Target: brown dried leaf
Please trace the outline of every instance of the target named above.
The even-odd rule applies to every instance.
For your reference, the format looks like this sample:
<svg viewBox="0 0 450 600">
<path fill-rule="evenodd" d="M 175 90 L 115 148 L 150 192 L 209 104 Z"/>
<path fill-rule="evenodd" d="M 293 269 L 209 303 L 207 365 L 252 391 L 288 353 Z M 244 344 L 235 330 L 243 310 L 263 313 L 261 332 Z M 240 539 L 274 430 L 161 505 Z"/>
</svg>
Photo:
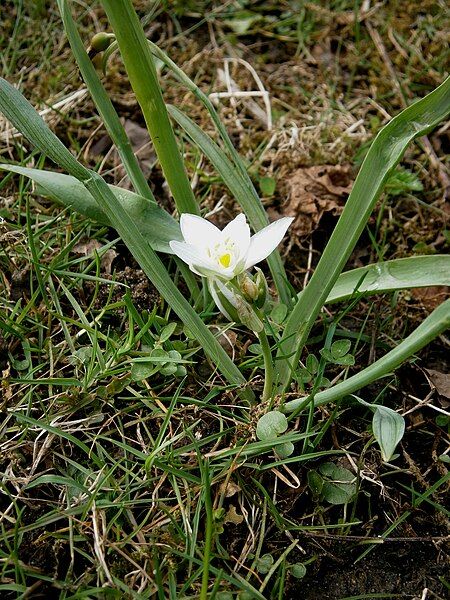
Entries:
<svg viewBox="0 0 450 600">
<path fill-rule="evenodd" d="M 9 382 L 10 372 L 11 366 L 8 364 L 6 369 L 2 371 L 1 391 L 3 399 L 6 402 L 11 399 L 13 394 L 11 386 Z"/>
<path fill-rule="evenodd" d="M 291 233 L 304 238 L 316 229 L 324 213 L 330 211 L 334 214 L 338 214 L 342 211 L 345 197 L 350 193 L 352 182 L 350 165 L 325 165 L 297 169 L 288 177 L 287 182 L 289 197 L 288 203 L 282 209 L 283 215 L 296 217 L 290 229 Z M 278 217 L 274 213 L 272 217 Z"/>
<path fill-rule="evenodd" d="M 431 369 L 425 369 L 432 383 L 435 387 L 438 393 L 445 398 L 450 399 L 450 374 L 438 371 Z"/>
<path fill-rule="evenodd" d="M 97 240 L 93 239 L 85 239 L 74 246 L 72 250 L 75 253 L 87 256 L 93 254 L 93 252 L 98 250 L 103 247 L 101 243 Z M 100 263 L 102 272 L 107 274 L 111 274 L 112 270 L 112 263 L 118 254 L 112 249 L 110 249 L 105 252 L 102 255 Z"/>
<path fill-rule="evenodd" d="M 220 492 L 224 494 L 227 498 L 231 497 L 237 493 L 241 490 L 240 486 L 230 480 L 226 483 L 222 482 L 220 486 Z"/>
<path fill-rule="evenodd" d="M 243 516 L 238 514 L 234 505 L 230 505 L 229 509 L 224 518 L 223 523 L 229 523 L 236 524 L 238 525 L 242 523 L 244 519 Z"/>
<path fill-rule="evenodd" d="M 123 123 L 125 131 L 130 141 L 131 146 L 138 160 L 139 165 L 145 177 L 149 177 L 152 171 L 153 165 L 156 159 L 147 129 L 141 126 L 137 123 L 127 118 Z M 116 175 L 121 187 L 125 189 L 132 189 L 131 184 L 122 165 L 118 152 L 115 148 L 111 154 L 113 161 L 117 166 Z M 105 134 L 91 147 L 90 153 L 95 156 L 101 156 L 105 154 L 111 146 L 112 142 L 109 136 Z"/>
<path fill-rule="evenodd" d="M 229 329 L 220 333 L 217 337 L 219 343 L 226 352 L 230 357 L 234 358 L 237 339 L 237 333 Z M 220 332 L 220 328 L 216 326 L 212 327 Z"/>
<path fill-rule="evenodd" d="M 124 124 L 125 131 L 129 139 L 134 152 L 138 160 L 139 165 L 145 177 L 148 178 L 152 172 L 152 168 L 156 158 L 147 129 L 143 127 L 131 120 L 127 119 Z M 131 190 L 131 184 L 127 177 L 126 180 L 121 182 L 120 186 Z M 119 178 L 125 177 L 125 172 L 122 166 L 120 166 L 117 171 Z M 113 154 L 120 165 L 120 161 L 117 151 Z"/>
</svg>

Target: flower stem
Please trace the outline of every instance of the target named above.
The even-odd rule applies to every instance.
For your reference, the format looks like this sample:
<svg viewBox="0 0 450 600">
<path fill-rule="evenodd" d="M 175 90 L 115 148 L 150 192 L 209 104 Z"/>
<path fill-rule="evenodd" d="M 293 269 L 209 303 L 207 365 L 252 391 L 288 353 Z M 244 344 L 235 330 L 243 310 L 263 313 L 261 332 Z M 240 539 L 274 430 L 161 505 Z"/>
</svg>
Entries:
<svg viewBox="0 0 450 600">
<path fill-rule="evenodd" d="M 271 351 L 268 339 L 266 334 L 263 329 L 258 335 L 262 351 L 264 361 L 265 377 L 262 399 L 262 402 L 266 402 L 271 399 L 272 393 L 274 374 L 273 360 Z"/>
</svg>

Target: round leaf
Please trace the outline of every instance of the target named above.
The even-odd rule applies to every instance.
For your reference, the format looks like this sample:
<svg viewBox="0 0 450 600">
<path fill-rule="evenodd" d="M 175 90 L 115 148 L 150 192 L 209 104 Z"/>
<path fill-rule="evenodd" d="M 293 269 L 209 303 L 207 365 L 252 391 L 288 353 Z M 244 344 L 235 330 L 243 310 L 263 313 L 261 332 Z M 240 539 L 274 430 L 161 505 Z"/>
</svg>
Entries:
<svg viewBox="0 0 450 600">
<path fill-rule="evenodd" d="M 286 416 L 279 411 L 269 411 L 260 418 L 257 425 L 256 432 L 257 438 L 263 441 L 275 439 L 276 438 L 287 430 L 288 426 L 288 422 Z"/>
<path fill-rule="evenodd" d="M 307 571 L 305 565 L 301 563 L 297 563 L 290 566 L 289 570 L 292 576 L 298 579 L 302 579 L 306 574 Z"/>
<path fill-rule="evenodd" d="M 256 564 L 256 568 L 259 573 L 263 574 L 267 574 L 272 566 L 274 562 L 274 557 L 270 554 L 265 554 L 259 558 Z"/>
<path fill-rule="evenodd" d="M 277 445 L 274 449 L 277 456 L 282 459 L 288 457 L 292 455 L 294 451 L 294 447 L 293 443 L 289 442 L 285 442 L 285 443 Z"/>
</svg>

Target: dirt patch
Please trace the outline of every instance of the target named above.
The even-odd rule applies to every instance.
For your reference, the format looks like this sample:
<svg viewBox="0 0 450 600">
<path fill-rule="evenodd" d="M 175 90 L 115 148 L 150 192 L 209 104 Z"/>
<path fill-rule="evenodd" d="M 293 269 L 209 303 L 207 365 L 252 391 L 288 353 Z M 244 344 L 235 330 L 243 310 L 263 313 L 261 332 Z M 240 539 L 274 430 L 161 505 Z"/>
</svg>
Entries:
<svg viewBox="0 0 450 600">
<path fill-rule="evenodd" d="M 375 549 L 370 556 L 355 564 L 354 562 L 358 555 L 362 553 L 364 546 L 360 546 L 358 550 L 348 550 L 348 544 L 336 543 L 320 544 L 327 552 L 326 557 L 319 559 L 313 568 L 314 573 L 308 575 L 299 583 L 291 581 L 291 587 L 286 600 L 297 599 L 300 591 L 303 600 L 340 600 L 350 596 L 376 594 L 398 594 L 401 598 L 421 599 L 425 587 L 436 594 L 445 594 L 445 587 L 438 578 L 446 576 L 450 565 L 448 556 L 441 546 L 430 543 L 388 543 Z"/>
</svg>

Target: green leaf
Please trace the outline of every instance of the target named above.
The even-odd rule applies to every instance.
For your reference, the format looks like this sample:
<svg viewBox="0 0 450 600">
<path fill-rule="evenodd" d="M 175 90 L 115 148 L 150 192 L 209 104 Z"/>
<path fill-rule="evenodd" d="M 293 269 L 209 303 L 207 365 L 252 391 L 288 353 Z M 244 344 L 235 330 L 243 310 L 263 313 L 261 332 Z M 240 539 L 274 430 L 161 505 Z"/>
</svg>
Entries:
<svg viewBox="0 0 450 600">
<path fill-rule="evenodd" d="M 330 350 L 326 348 L 320 350 L 320 354 L 324 357 L 326 361 L 334 364 L 346 366 L 350 366 L 354 364 L 355 360 L 353 356 L 348 353 L 352 343 L 348 340 L 336 340 L 332 345 Z"/>
<path fill-rule="evenodd" d="M 307 570 L 304 564 L 300 563 L 296 563 L 289 566 L 289 571 L 292 576 L 298 579 L 300 579 L 304 578 L 307 572 Z"/>
<path fill-rule="evenodd" d="M 216 600 L 234 600 L 234 597 L 232 593 L 224 591 L 225 592 L 218 592 L 216 596 Z"/>
<path fill-rule="evenodd" d="M 383 460 L 387 462 L 391 459 L 395 451 L 397 445 L 401 440 L 404 434 L 405 428 L 405 421 L 403 417 L 395 411 L 387 407 L 376 405 L 373 417 L 372 426 L 374 435 L 380 447 Z"/>
<path fill-rule="evenodd" d="M 274 194 L 276 187 L 276 180 L 272 177 L 264 176 L 266 177 L 261 177 L 259 180 L 259 185 L 261 192 L 264 197 L 270 197 Z"/>
<path fill-rule="evenodd" d="M 139 362 L 133 364 L 131 370 L 131 377 L 132 381 L 141 381 L 148 378 L 154 374 L 160 369 L 160 365 L 156 365 L 152 362 Z"/>
<path fill-rule="evenodd" d="M 276 305 L 275 305 L 270 314 L 271 319 L 276 323 L 279 324 L 283 323 L 286 317 L 288 312 L 288 307 L 284 304 L 280 303 Z"/>
<path fill-rule="evenodd" d="M 334 361 L 335 364 L 343 366 L 352 366 L 355 364 L 355 360 L 354 356 L 348 354 L 340 358 L 335 358 Z"/>
<path fill-rule="evenodd" d="M 450 286 L 450 255 L 436 255 L 434 256 L 417 256 L 378 263 L 342 273 L 337 280 L 326 301 L 328 303 L 344 301 L 356 294 L 367 295 L 411 288 L 418 288 L 430 286 Z"/>
<path fill-rule="evenodd" d="M 431 245 L 423 241 L 420 241 L 413 246 L 413 251 L 419 254 L 426 255 L 432 255 L 436 254 L 436 249 Z"/>
<path fill-rule="evenodd" d="M 245 34 L 251 28 L 254 23 L 262 18 L 259 14 L 248 11 L 239 11 L 233 15 L 233 18 L 225 20 L 223 23 L 232 29 L 234 33 L 238 34 Z"/>
<path fill-rule="evenodd" d="M 57 0 L 59 9 L 73 54 L 78 64 L 80 71 L 92 98 L 106 128 L 117 149 L 126 172 L 136 191 L 144 197 L 155 200 L 148 183 L 140 168 L 125 130 L 109 97 L 105 90 L 94 66 L 86 51 L 82 40 L 77 30 L 76 25 L 72 17 L 69 5 L 66 0 Z M 106 39 L 109 43 L 111 34 L 104 34 L 102 31 L 99 35 L 107 36 Z"/>
<path fill-rule="evenodd" d="M 382 455 L 384 461 L 389 461 L 394 454 L 397 445 L 401 440 L 404 434 L 405 428 L 405 419 L 395 411 L 387 407 L 381 405 L 368 403 L 358 396 L 354 395 L 352 397 L 356 399 L 359 403 L 369 408 L 374 414 L 372 424 L 372 428 L 374 436 L 380 447 Z"/>
<path fill-rule="evenodd" d="M 338 340 L 332 343 L 331 348 L 331 352 L 334 358 L 341 358 L 345 356 L 349 351 L 351 347 L 351 341 L 346 339 Z"/>
<path fill-rule="evenodd" d="M 272 566 L 274 563 L 274 559 L 272 555 L 270 554 L 265 554 L 259 558 L 256 564 L 256 568 L 259 573 L 263 574 L 267 574 L 270 570 Z"/>
<path fill-rule="evenodd" d="M 334 363 L 334 357 L 330 350 L 326 348 L 324 348 L 320 350 L 321 357 L 322 356 L 327 362 L 331 363 Z"/>
<path fill-rule="evenodd" d="M 395 348 L 366 368 L 338 384 L 315 394 L 314 399 L 315 406 L 319 406 L 328 402 L 336 401 L 391 373 L 399 366 L 431 341 L 450 327 L 450 298 L 438 307 L 419 325 L 415 331 L 406 338 Z M 285 403 L 283 410 L 287 412 L 295 411 L 309 399 L 301 398 Z"/>
<path fill-rule="evenodd" d="M 324 480 L 321 492 L 322 497 L 331 504 L 345 504 L 351 501 L 356 493 L 357 489 L 354 475 L 347 469 L 333 463 L 329 462 L 319 466 L 319 471 Z"/>
<path fill-rule="evenodd" d="M 159 335 L 159 343 L 163 343 L 168 340 L 172 335 L 177 327 L 177 323 L 173 322 L 164 327 Z"/>
<path fill-rule="evenodd" d="M 312 375 L 316 374 L 318 371 L 319 366 L 319 362 L 317 358 L 314 354 L 309 354 L 306 359 L 306 368 L 308 372 Z"/>
<path fill-rule="evenodd" d="M 286 458 L 290 456 L 294 453 L 295 448 L 292 442 L 285 442 L 287 443 L 280 444 L 276 446 L 275 451 L 276 455 L 281 459 Z"/>
<path fill-rule="evenodd" d="M 444 83 L 425 97 L 417 101 L 392 119 L 377 135 L 362 165 L 344 209 L 315 270 L 307 286 L 303 291 L 289 317 L 279 344 L 276 366 L 280 390 L 286 390 L 289 386 L 293 373 L 310 332 L 319 313 L 360 236 L 375 205 L 388 179 L 411 141 L 433 129 L 450 112 L 450 76 Z"/>
<path fill-rule="evenodd" d="M 284 414 L 279 411 L 269 411 L 259 419 L 256 430 L 256 434 L 259 440 L 265 441 L 274 439 L 287 430 L 288 426 L 288 421 Z"/>
<path fill-rule="evenodd" d="M 183 162 L 167 111 L 162 94 L 151 52 L 148 45 L 145 33 L 134 8 L 131 0 L 102 0 L 102 4 L 117 40 L 118 45 L 129 80 L 142 111 L 152 142 L 179 213 L 188 213 L 199 214 L 199 208 L 193 193 Z"/>
<path fill-rule="evenodd" d="M 17 165 L 0 164 L 0 169 L 16 173 L 32 179 L 37 185 L 40 194 L 64 205 L 100 223 L 110 226 L 112 225 L 109 219 L 101 209 L 93 197 L 86 190 L 83 184 L 72 176 L 50 171 L 22 167 Z M 168 241 L 175 240 L 183 241 L 183 239 L 178 222 L 164 210 L 155 203 L 133 192 L 109 185 L 110 189 L 137 226 L 142 234 L 154 250 L 171 254 L 173 254 Z"/>
<path fill-rule="evenodd" d="M 424 186 L 416 174 L 402 167 L 398 167 L 391 175 L 387 181 L 386 186 L 386 191 L 389 195 L 394 196 L 401 195 L 407 192 L 418 191 L 422 191 Z"/>
<path fill-rule="evenodd" d="M 314 470 L 308 470 L 307 477 L 308 485 L 312 492 L 314 497 L 319 497 L 322 491 L 324 480 L 320 474 Z"/>
</svg>

